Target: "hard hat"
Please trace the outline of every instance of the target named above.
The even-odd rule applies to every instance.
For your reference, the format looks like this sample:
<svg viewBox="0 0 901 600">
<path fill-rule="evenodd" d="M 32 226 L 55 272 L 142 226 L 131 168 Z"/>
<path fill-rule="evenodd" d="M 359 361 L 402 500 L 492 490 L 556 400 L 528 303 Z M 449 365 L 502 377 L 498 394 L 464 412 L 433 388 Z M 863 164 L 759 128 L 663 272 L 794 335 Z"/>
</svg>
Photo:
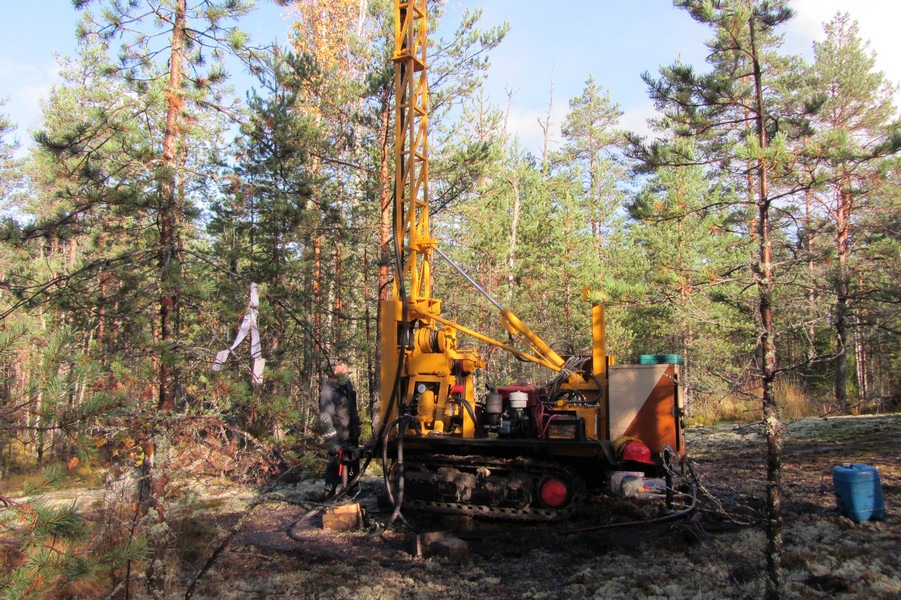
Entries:
<svg viewBox="0 0 901 600">
<path fill-rule="evenodd" d="M 635 440 L 630 440 L 622 447 L 621 458 L 624 461 L 630 461 L 648 464 L 655 464 L 652 458 L 650 449 L 642 442 Z"/>
<path fill-rule="evenodd" d="M 628 442 L 633 441 L 637 441 L 636 438 L 627 436 L 621 436 L 614 441 L 613 440 L 612 447 L 614 452 L 618 457 L 621 456 L 622 449 Z"/>
</svg>

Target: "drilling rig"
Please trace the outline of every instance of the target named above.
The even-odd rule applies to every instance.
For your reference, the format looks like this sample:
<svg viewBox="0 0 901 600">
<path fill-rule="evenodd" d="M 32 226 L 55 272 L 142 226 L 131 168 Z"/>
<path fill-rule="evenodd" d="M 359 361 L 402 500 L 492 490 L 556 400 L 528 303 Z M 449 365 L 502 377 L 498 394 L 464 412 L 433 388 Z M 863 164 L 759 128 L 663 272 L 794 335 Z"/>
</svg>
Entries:
<svg viewBox="0 0 901 600">
<path fill-rule="evenodd" d="M 607 353 L 604 307 L 594 304 L 590 310 L 591 349 L 582 354 L 559 354 L 512 312 L 498 302 L 441 251 L 429 228 L 429 112 L 427 42 L 427 0 L 394 0 L 395 42 L 393 54 L 396 109 L 394 216 L 395 273 L 391 294 L 380 304 L 382 457 L 390 496 L 396 507 L 527 520 L 553 520 L 566 517 L 588 498 L 610 487 L 611 473 L 624 472 L 663 475 L 684 456 L 682 414 L 679 384 L 681 358 L 675 355 L 647 355 L 639 365 L 617 365 Z M 497 308 L 499 323 L 509 336 L 505 343 L 442 316 L 441 301 L 432 295 L 433 261 L 437 256 Z M 478 395 L 474 378 L 486 365 L 477 350 L 458 346 L 462 335 L 502 349 L 549 370 L 548 381 L 532 384 L 489 385 Z"/>
</svg>

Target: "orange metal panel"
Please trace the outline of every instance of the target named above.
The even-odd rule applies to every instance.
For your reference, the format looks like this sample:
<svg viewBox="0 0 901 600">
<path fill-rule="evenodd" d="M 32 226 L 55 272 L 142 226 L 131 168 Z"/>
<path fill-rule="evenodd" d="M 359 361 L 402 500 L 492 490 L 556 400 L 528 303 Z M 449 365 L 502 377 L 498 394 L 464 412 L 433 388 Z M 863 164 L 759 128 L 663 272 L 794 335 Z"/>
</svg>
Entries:
<svg viewBox="0 0 901 600">
<path fill-rule="evenodd" d="M 642 440 L 654 453 L 660 453 L 664 446 L 668 446 L 681 455 L 684 451 L 681 427 L 681 410 L 677 384 L 679 365 L 663 364 L 659 365 L 620 365 L 611 367 L 609 373 L 610 382 L 611 440 L 624 435 Z"/>
</svg>

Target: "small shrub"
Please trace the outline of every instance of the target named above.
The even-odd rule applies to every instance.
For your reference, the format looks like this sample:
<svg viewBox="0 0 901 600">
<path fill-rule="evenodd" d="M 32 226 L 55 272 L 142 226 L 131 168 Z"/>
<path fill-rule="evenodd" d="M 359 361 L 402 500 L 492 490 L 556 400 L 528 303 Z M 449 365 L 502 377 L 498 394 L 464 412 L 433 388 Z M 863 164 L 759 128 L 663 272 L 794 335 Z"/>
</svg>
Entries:
<svg viewBox="0 0 901 600">
<path fill-rule="evenodd" d="M 782 411 L 783 417 L 787 419 L 800 419 L 817 414 L 816 408 L 810 400 L 806 391 L 797 378 L 787 377 L 783 377 L 775 382 L 775 393 L 777 401 Z"/>
<path fill-rule="evenodd" d="M 686 418 L 686 423 L 689 427 L 715 424 L 719 422 L 749 422 L 759 419 L 760 410 L 758 402 L 749 397 L 737 394 L 733 394 L 709 400 L 702 403 L 696 403 L 691 406 L 690 416 Z"/>
</svg>

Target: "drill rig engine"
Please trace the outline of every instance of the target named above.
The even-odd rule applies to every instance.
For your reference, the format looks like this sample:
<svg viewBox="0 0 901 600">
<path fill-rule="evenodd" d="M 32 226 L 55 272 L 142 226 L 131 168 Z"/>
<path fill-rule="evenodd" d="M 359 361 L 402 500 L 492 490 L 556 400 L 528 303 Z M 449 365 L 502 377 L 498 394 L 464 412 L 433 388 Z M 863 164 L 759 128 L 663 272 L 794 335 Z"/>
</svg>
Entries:
<svg viewBox="0 0 901 600">
<path fill-rule="evenodd" d="M 587 355 L 560 356 L 513 313 L 502 306 L 440 251 L 429 229 L 427 34 L 427 0 L 395 0 L 395 148 L 394 233 L 396 270 L 390 297 L 381 303 L 381 413 L 384 467 L 390 478 L 389 495 L 404 506 L 437 511 L 533 520 L 551 520 L 567 516 L 592 492 L 602 491 L 614 471 L 663 474 L 664 460 L 679 459 L 684 453 L 678 379 L 680 372 L 679 360 L 651 360 L 647 365 L 617 365 L 606 355 L 604 309 L 596 304 L 591 311 L 592 349 Z M 432 258 L 438 253 L 498 309 L 500 324 L 524 351 L 442 317 L 441 301 L 431 296 Z M 458 348 L 458 333 L 505 350 L 550 370 L 554 374 L 546 384 L 513 384 L 494 387 L 477 399 L 473 375 L 486 365 L 475 349 Z"/>
</svg>

